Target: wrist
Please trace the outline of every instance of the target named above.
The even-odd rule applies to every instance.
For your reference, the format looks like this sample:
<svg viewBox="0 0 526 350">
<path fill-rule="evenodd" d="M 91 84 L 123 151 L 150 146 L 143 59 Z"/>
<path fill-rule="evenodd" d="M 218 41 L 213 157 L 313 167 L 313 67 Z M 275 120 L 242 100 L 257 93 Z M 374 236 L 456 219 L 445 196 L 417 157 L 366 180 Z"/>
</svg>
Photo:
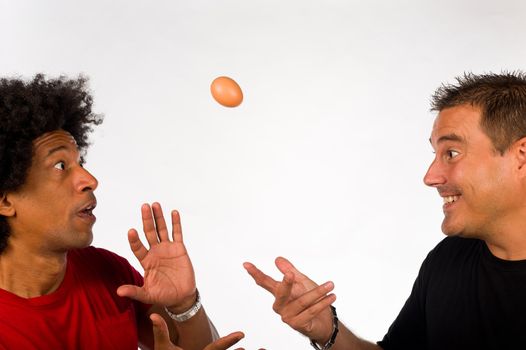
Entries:
<svg viewBox="0 0 526 350">
<path fill-rule="evenodd" d="M 183 322 L 195 316 L 199 311 L 202 307 L 199 293 L 196 289 L 195 297 L 193 299 L 193 303 L 188 307 L 183 307 L 185 308 L 180 307 L 176 308 L 169 307 L 165 307 L 165 310 L 170 317 L 174 320 L 178 322 Z"/>
<path fill-rule="evenodd" d="M 195 289 L 193 293 L 186 297 L 176 304 L 171 305 L 167 305 L 165 306 L 171 313 L 178 314 L 182 313 L 190 309 L 197 301 L 200 297 L 199 297 L 197 289 Z"/>
<path fill-rule="evenodd" d="M 332 327 L 332 331 L 328 339 L 329 340 L 322 340 L 320 343 L 319 341 L 314 339 L 310 339 L 310 342 L 314 349 L 319 350 L 326 350 L 330 349 L 335 342 L 336 341 L 336 337 L 339 331 L 338 324 L 338 320 L 336 310 L 336 308 L 331 305 L 330 307 L 333 317 Z"/>
</svg>

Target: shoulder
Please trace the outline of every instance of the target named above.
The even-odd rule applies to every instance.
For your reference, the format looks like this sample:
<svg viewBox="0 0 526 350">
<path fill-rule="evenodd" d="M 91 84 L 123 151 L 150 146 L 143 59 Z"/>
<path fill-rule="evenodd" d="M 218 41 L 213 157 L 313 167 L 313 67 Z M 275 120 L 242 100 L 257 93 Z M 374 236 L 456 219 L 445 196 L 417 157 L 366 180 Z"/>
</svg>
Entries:
<svg viewBox="0 0 526 350">
<path fill-rule="evenodd" d="M 430 251 L 422 265 L 421 272 L 428 273 L 447 273 L 447 271 L 458 271 L 477 262 L 482 255 L 484 242 L 480 240 L 476 239 L 456 237 L 446 237 L 440 242 Z"/>
<path fill-rule="evenodd" d="M 89 246 L 90 247 L 79 249 L 75 249 L 68 252 L 68 259 L 75 261 L 80 261 L 89 262 L 90 265 L 93 266 L 93 264 L 98 265 L 102 264 L 103 265 L 107 264 L 114 265 L 129 265 L 128 261 L 124 258 L 106 249 Z"/>
<path fill-rule="evenodd" d="M 105 276 L 126 283 L 137 283 L 143 280 L 141 276 L 131 265 L 126 259 L 106 249 L 90 246 L 90 247 L 79 249 L 75 249 L 68 252 L 68 264 L 71 264 L 75 270 L 81 270 L 87 274 L 94 274 L 100 277 Z"/>
<path fill-rule="evenodd" d="M 453 258 L 460 256 L 464 257 L 469 256 L 470 252 L 477 251 L 479 250 L 483 243 L 480 239 L 476 239 L 457 237 L 446 237 L 440 242 L 436 245 L 434 249 L 429 252 L 428 258 L 446 257 Z"/>
</svg>

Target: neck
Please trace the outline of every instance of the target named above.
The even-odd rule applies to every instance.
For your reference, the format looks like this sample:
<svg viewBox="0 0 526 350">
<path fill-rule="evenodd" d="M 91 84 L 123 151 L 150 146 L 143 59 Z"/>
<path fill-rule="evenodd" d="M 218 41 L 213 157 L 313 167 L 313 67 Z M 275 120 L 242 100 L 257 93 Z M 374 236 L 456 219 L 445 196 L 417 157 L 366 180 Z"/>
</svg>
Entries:
<svg viewBox="0 0 526 350">
<path fill-rule="evenodd" d="M 18 246 L 10 240 L 8 247 L 0 256 L 0 288 L 24 298 L 31 298 L 49 294 L 57 290 L 62 282 L 65 275 L 66 269 L 67 256 L 66 252 L 52 254 L 32 251 L 23 246 Z"/>
<path fill-rule="evenodd" d="M 492 254 L 497 257 L 504 260 L 526 260 L 526 234 L 524 231 L 524 225 L 520 225 L 520 227 L 507 227 L 491 235 L 488 235 L 483 238 Z"/>
</svg>

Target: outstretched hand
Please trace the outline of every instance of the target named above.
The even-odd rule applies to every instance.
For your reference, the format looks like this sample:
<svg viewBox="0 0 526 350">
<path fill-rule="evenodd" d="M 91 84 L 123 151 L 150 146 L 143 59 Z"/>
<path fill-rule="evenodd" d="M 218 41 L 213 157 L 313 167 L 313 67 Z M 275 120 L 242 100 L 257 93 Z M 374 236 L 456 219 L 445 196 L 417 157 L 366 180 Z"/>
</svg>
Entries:
<svg viewBox="0 0 526 350">
<path fill-rule="evenodd" d="M 144 234 L 149 245 L 149 251 L 143 244 L 139 238 L 138 232 L 134 229 L 128 230 L 128 238 L 131 249 L 144 270 L 144 283 L 142 287 L 131 285 L 120 286 L 116 292 L 119 296 L 132 298 L 146 304 L 155 304 L 170 307 L 173 312 L 184 312 L 194 304 L 196 299 L 196 287 L 195 276 L 191 261 L 183 242 L 179 213 L 175 210 L 171 212 L 172 228 L 171 241 L 161 207 L 159 203 L 153 203 L 151 207 L 147 204 L 142 205 L 141 210 Z"/>
<path fill-rule="evenodd" d="M 159 314 L 151 314 L 150 319 L 152 320 L 153 326 L 154 341 L 155 345 L 153 349 L 158 350 L 183 350 L 183 349 L 173 344 L 170 340 L 168 327 L 164 319 Z M 226 350 L 235 344 L 245 336 L 242 332 L 235 332 L 218 339 L 205 347 L 203 350 Z M 238 348 L 235 350 L 243 350 L 243 348 Z"/>
<path fill-rule="evenodd" d="M 270 292 L 275 298 L 273 306 L 273 310 L 280 315 L 283 321 L 291 327 L 308 337 L 315 340 L 320 343 L 324 343 L 328 341 L 332 333 L 333 327 L 332 320 L 333 316 L 329 307 L 336 299 L 335 294 L 329 294 L 334 288 L 333 282 L 327 282 L 319 286 L 313 281 L 294 267 L 286 258 L 278 257 L 275 262 L 277 267 L 284 276 L 281 282 L 275 280 L 264 273 L 251 263 L 246 262 L 242 265 L 252 277 L 258 285 Z"/>
</svg>

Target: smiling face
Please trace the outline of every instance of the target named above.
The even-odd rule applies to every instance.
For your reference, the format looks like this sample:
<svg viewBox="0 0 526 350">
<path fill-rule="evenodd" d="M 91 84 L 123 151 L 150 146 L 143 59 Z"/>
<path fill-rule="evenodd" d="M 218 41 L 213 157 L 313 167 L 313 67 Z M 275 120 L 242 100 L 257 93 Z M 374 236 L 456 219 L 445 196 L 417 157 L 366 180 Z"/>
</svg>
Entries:
<svg viewBox="0 0 526 350">
<path fill-rule="evenodd" d="M 425 184 L 436 188 L 444 201 L 443 207 L 444 217 L 441 230 L 447 235 L 457 235 L 467 237 L 485 238 L 500 231 L 509 224 L 510 219 L 521 205 L 517 191 L 520 187 L 514 170 L 516 165 L 513 153 L 508 151 L 502 155 L 496 151 L 490 139 L 483 131 L 480 126 L 481 113 L 479 109 L 470 105 L 461 105 L 442 110 L 436 118 L 430 140 L 436 155 L 424 178 Z"/>
<path fill-rule="evenodd" d="M 13 209 L 12 215 L 7 218 L 11 231 L 11 239 L 15 245 L 21 244 L 29 249 L 47 252 L 64 252 L 73 248 L 87 247 L 92 242 L 92 227 L 95 221 L 92 211 L 96 204 L 96 200 L 93 192 L 97 186 L 97 180 L 86 170 L 81 166 L 79 152 L 74 139 L 68 132 L 58 130 L 42 135 L 33 142 L 33 160 L 25 183 L 20 189 L 6 196 Z"/>
</svg>

